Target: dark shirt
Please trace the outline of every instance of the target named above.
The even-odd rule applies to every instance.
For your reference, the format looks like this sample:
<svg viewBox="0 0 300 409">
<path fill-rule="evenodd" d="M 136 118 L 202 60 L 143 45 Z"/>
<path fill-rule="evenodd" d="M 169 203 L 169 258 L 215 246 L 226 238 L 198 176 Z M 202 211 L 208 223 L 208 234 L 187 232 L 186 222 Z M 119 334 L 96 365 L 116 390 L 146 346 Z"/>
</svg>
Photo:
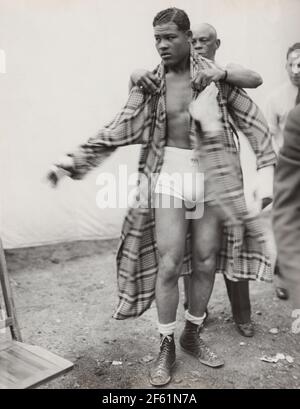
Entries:
<svg viewBox="0 0 300 409">
<path fill-rule="evenodd" d="M 300 105 L 297 105 L 288 116 L 286 125 L 284 131 L 284 143 L 282 148 L 279 153 L 278 162 L 275 171 L 274 182 L 273 224 L 278 253 L 278 259 L 281 272 L 291 293 L 293 303 L 295 308 L 300 308 Z"/>
</svg>

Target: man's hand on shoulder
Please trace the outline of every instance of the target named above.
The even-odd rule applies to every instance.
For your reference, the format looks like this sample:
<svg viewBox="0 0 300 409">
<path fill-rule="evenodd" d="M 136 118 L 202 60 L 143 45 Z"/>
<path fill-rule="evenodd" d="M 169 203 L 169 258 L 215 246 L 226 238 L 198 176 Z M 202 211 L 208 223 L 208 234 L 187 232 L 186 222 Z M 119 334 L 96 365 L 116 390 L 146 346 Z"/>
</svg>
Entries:
<svg viewBox="0 0 300 409">
<path fill-rule="evenodd" d="M 157 92 L 160 84 L 158 78 L 151 72 L 144 69 L 138 69 L 133 72 L 130 77 L 132 84 L 137 86 L 141 88 L 142 90 L 151 94 L 153 94 Z"/>
<path fill-rule="evenodd" d="M 215 66 L 212 66 L 214 67 L 204 69 L 198 72 L 194 78 L 192 80 L 193 85 L 197 90 L 201 91 L 213 82 L 217 82 L 223 80 L 226 76 L 226 71 L 219 67 Z"/>
</svg>

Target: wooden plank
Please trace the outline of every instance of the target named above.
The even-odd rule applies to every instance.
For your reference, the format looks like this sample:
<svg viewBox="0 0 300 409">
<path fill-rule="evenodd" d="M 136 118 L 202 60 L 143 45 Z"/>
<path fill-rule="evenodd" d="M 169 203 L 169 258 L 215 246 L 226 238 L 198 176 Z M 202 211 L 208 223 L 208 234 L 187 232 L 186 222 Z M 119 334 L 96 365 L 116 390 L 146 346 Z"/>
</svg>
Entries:
<svg viewBox="0 0 300 409">
<path fill-rule="evenodd" d="M 13 341 L 13 345 L 17 345 L 23 349 L 27 350 L 33 354 L 35 354 L 47 361 L 53 363 L 58 367 L 62 367 L 63 368 L 70 365 L 70 363 L 73 368 L 73 363 L 70 361 L 65 359 L 41 347 L 24 343 L 21 343 L 17 341 Z"/>
<path fill-rule="evenodd" d="M 12 388 L 9 389 L 26 389 L 33 388 L 39 385 L 43 384 L 47 381 L 49 381 L 67 372 L 69 369 L 62 370 L 60 369 L 55 371 L 51 370 L 45 371 L 41 373 L 38 373 L 34 375 L 33 376 L 23 380 Z"/>
<path fill-rule="evenodd" d="M 1 238 L 0 239 L 0 282 L 2 289 L 5 305 L 8 317 L 11 317 L 13 321 L 13 325 L 10 327 L 12 336 L 14 340 L 22 341 L 20 330 L 18 325 L 14 303 L 10 284 L 7 269 L 4 251 Z"/>
<path fill-rule="evenodd" d="M 46 368 L 48 367 L 52 368 L 56 368 L 56 365 L 54 363 L 50 362 L 44 360 L 43 357 L 39 357 L 38 355 L 32 353 L 25 349 L 23 349 L 15 345 L 13 345 L 9 350 L 10 355 L 14 357 L 16 360 L 21 358 L 24 363 L 28 363 L 31 367 L 34 367 L 36 371 L 42 371 Z"/>
<path fill-rule="evenodd" d="M 40 384 L 72 369 L 73 363 L 50 352 L 42 348 L 22 343 L 16 341 L 12 341 L 5 350 L 0 351 L 0 389 L 7 389 L 14 388 L 21 389 L 34 387 Z"/>
<path fill-rule="evenodd" d="M 9 350 L 2 351 L 0 357 L 7 360 L 7 365 L 15 368 L 15 370 L 22 372 L 23 370 L 31 373 L 42 371 L 49 369 L 49 365 L 41 360 L 37 362 L 36 357 L 25 354 L 20 353 L 14 350 L 14 348 L 10 348 Z M 51 369 L 56 368 L 56 366 L 52 364 Z"/>
<path fill-rule="evenodd" d="M 15 386 L 15 382 L 11 381 L 9 378 L 8 374 L 4 374 L 3 376 L 0 376 L 0 389 L 13 389 Z"/>
<path fill-rule="evenodd" d="M 0 382 L 7 388 L 13 387 L 14 388 L 22 389 L 28 385 L 31 386 L 33 382 L 36 382 L 36 380 L 43 380 L 50 375 L 57 372 L 55 368 L 49 369 L 45 366 L 43 370 L 37 370 L 34 366 L 30 367 L 27 363 L 25 366 L 21 359 L 17 359 L 8 353 L 4 358 L 3 350 L 0 356 Z"/>
<path fill-rule="evenodd" d="M 0 389 L 18 389 L 31 388 L 64 373 L 73 368 L 73 363 L 50 352 L 40 347 L 22 343 L 20 331 L 17 320 L 13 297 L 8 275 L 4 251 L 0 238 L 0 282 L 4 299 L 6 314 L 1 316 L 0 329 L 10 327 L 11 333 L 13 340 L 9 342 L 5 339 L 0 342 Z"/>
<path fill-rule="evenodd" d="M 0 379 L 11 382 L 11 383 L 15 384 L 20 380 L 18 379 L 22 380 L 24 377 L 28 377 L 31 373 L 24 370 L 22 366 L 22 363 L 12 359 L 9 354 L 5 356 L 6 351 L 2 351 L 0 354 Z"/>
<path fill-rule="evenodd" d="M 13 341 L 10 339 L 9 341 L 5 340 L 0 342 L 0 353 L 3 350 L 10 348 Z"/>
<path fill-rule="evenodd" d="M 14 388 L 14 384 L 12 382 L 6 381 L 5 380 L 0 378 L 0 389 L 12 389 Z"/>
</svg>

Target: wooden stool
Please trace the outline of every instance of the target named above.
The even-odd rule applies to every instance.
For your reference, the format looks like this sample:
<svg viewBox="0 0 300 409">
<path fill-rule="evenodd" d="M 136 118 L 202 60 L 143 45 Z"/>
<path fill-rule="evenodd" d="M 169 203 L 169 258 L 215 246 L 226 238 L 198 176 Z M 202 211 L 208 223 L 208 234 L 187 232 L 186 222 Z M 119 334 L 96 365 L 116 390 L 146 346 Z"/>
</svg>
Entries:
<svg viewBox="0 0 300 409">
<path fill-rule="evenodd" d="M 10 284 L 9 280 L 4 252 L 1 239 L 0 240 L 0 281 L 4 302 L 5 309 L 1 310 L 1 290 L 0 293 L 0 310 L 3 314 L 0 314 L 0 331 L 9 328 L 11 335 L 10 339 L 3 340 L 0 333 L 0 389 L 20 389 L 29 388 L 51 379 L 73 368 L 73 363 L 58 356 L 40 347 L 27 344 L 22 341 L 20 330 L 18 323 Z"/>
</svg>

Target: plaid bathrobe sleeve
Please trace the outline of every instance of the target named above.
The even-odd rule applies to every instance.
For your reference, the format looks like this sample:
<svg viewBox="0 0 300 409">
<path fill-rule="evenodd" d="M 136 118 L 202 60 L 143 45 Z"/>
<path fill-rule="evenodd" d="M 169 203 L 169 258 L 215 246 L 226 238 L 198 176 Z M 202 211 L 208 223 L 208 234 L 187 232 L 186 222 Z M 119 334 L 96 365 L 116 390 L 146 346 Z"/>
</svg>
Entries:
<svg viewBox="0 0 300 409">
<path fill-rule="evenodd" d="M 235 123 L 248 139 L 257 159 L 257 168 L 258 170 L 264 167 L 276 164 L 276 155 L 273 149 L 271 134 L 266 120 L 258 107 L 244 90 L 236 87 L 229 86 L 226 86 L 227 102 L 227 107 L 229 112 Z"/>
<path fill-rule="evenodd" d="M 108 157 L 114 152 L 116 148 L 132 144 L 143 143 L 147 137 L 147 130 L 151 121 L 148 111 L 148 103 L 151 96 L 145 96 L 141 90 L 137 87 L 133 87 L 131 91 L 127 102 L 123 109 L 119 112 L 111 122 L 100 130 L 96 135 L 90 138 L 71 153 L 66 154 L 73 159 L 73 168 L 70 175 L 74 179 L 82 179 L 89 171 L 98 166 Z"/>
</svg>

